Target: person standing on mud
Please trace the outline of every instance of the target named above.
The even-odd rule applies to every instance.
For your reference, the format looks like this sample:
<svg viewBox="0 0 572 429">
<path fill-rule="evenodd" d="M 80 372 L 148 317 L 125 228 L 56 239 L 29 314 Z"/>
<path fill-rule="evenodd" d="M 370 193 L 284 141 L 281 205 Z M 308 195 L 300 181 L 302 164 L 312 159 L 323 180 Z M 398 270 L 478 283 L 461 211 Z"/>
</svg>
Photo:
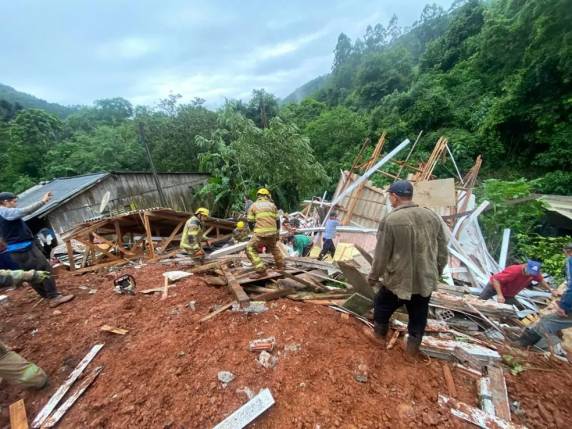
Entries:
<svg viewBox="0 0 572 429">
<path fill-rule="evenodd" d="M 380 283 L 381 287 L 374 300 L 374 331 L 377 337 L 383 339 L 387 336 L 391 316 L 401 305 L 405 305 L 409 314 L 407 347 L 407 354 L 414 357 L 418 353 L 427 322 L 429 303 L 432 292 L 437 289 L 437 285 L 448 258 L 447 239 L 442 221 L 438 215 L 428 209 L 419 207 L 412 202 L 413 186 L 409 181 L 401 180 L 393 183 L 388 190 L 389 199 L 393 210 L 379 223 L 374 259 L 367 281 L 373 286 Z"/>
<path fill-rule="evenodd" d="M 6 244 L 6 248 L 3 252 L 9 255 L 11 260 L 20 268 L 26 270 L 38 270 L 52 272 L 51 265 L 44 255 L 31 231 L 22 218 L 27 215 L 34 212 L 49 202 L 52 196 L 50 192 L 46 193 L 41 200 L 27 207 L 17 208 L 17 196 L 10 192 L 0 192 L 0 235 Z M 43 298 L 47 299 L 51 308 L 72 300 L 74 296 L 73 294 L 63 295 L 58 292 L 54 278 L 50 275 L 40 284 L 32 284 L 33 289 Z"/>
</svg>

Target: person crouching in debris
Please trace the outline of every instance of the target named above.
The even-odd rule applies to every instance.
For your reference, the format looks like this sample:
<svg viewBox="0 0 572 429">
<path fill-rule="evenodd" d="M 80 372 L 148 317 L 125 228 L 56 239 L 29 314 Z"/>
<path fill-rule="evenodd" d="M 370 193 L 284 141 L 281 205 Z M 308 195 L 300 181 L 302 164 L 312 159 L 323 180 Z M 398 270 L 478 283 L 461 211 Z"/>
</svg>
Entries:
<svg viewBox="0 0 572 429">
<path fill-rule="evenodd" d="M 247 256 L 255 268 L 256 272 L 251 278 L 261 278 L 266 276 L 266 266 L 260 257 L 258 251 L 260 245 L 266 246 L 267 251 L 272 253 L 278 270 L 284 270 L 284 264 L 283 256 L 277 245 L 279 238 L 280 223 L 277 209 L 275 205 L 272 201 L 270 192 L 265 188 L 260 188 L 257 193 L 257 200 L 250 206 L 247 216 L 248 223 L 254 234 L 248 243 L 246 249 Z"/>
<path fill-rule="evenodd" d="M 332 212 L 329 217 L 325 225 L 325 229 L 323 237 L 323 246 L 318 258 L 318 260 L 322 260 L 328 253 L 333 259 L 336 251 L 334 240 L 336 236 L 337 228 L 339 224 L 336 213 Z"/>
<path fill-rule="evenodd" d="M 518 342 L 522 347 L 526 347 L 534 345 L 544 336 L 555 336 L 564 329 L 572 327 L 572 242 L 563 249 L 566 256 L 565 264 L 566 272 L 566 288 L 560 299 L 550 306 L 551 310 L 544 315 L 530 327 L 525 329 Z M 572 353 L 568 353 L 568 358 L 572 363 Z"/>
<path fill-rule="evenodd" d="M 516 295 L 524 289 L 530 286 L 532 281 L 536 281 L 545 289 L 551 292 L 554 292 L 546 283 L 540 271 L 541 267 L 541 263 L 533 260 L 528 260 L 526 264 L 518 264 L 507 267 L 502 271 L 490 277 L 489 282 L 484 288 L 479 296 L 480 300 L 487 300 L 496 295 L 498 303 L 504 303 L 518 306 Z"/>
<path fill-rule="evenodd" d="M 312 238 L 306 235 L 302 234 L 295 234 L 288 237 L 288 243 L 292 245 L 293 249 L 297 254 L 297 255 L 302 257 L 306 257 L 310 254 L 313 244 Z"/>
<path fill-rule="evenodd" d="M 250 231 L 247 225 L 244 221 L 240 220 L 236 223 L 236 226 L 232 234 L 233 243 L 236 244 L 242 242 L 248 241 L 249 237 Z"/>
<path fill-rule="evenodd" d="M 413 186 L 409 181 L 401 180 L 393 183 L 388 190 L 389 200 L 393 209 L 379 224 L 374 260 L 367 280 L 372 287 L 380 283 L 381 287 L 374 300 L 374 331 L 377 337 L 383 339 L 387 336 L 391 316 L 401 305 L 405 305 L 409 316 L 406 352 L 411 356 L 417 356 L 427 323 L 429 303 L 432 292 L 436 290 L 440 277 L 448 259 L 447 240 L 443 223 L 439 216 L 430 210 L 418 206 L 412 202 Z"/>
<path fill-rule="evenodd" d="M 197 209 L 192 217 L 187 220 L 184 227 L 180 244 L 180 248 L 184 251 L 197 263 L 202 263 L 204 259 L 205 255 L 201 242 L 203 238 L 204 229 L 203 222 L 208 218 L 210 213 L 208 209 L 202 207 Z"/>
<path fill-rule="evenodd" d="M 4 344 L 0 340 L 0 380 L 4 378 L 7 382 L 20 385 L 31 388 L 43 388 L 47 383 L 48 378 L 43 370 L 34 364 L 26 360 L 16 352 L 12 351 Z M 35 283 L 42 282 L 51 274 L 44 271 L 0 270 L 0 287 L 6 287 L 17 286 L 24 282 Z"/>
<path fill-rule="evenodd" d="M 39 270 L 52 272 L 51 265 L 40 249 L 31 231 L 24 221 L 23 217 L 34 212 L 49 202 L 52 195 L 48 191 L 41 200 L 27 207 L 21 208 L 17 207 L 17 196 L 9 192 L 1 192 L 0 197 L 0 235 L 6 243 L 5 252 L 9 254 L 12 261 L 20 268 L 26 270 Z M 73 294 L 63 295 L 58 292 L 53 276 L 48 276 L 41 284 L 31 284 L 35 291 L 43 298 L 47 299 L 51 308 L 72 300 L 74 296 Z"/>
</svg>

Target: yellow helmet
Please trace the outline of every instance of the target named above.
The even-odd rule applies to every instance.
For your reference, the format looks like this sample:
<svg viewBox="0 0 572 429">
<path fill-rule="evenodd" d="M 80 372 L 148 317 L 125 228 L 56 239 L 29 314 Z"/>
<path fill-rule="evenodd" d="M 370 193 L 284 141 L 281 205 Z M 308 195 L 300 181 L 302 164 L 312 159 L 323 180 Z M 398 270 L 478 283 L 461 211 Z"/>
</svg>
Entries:
<svg viewBox="0 0 572 429">
<path fill-rule="evenodd" d="M 245 225 L 244 221 L 238 221 L 236 225 L 237 228 L 240 229 L 244 228 L 245 226 Z"/>
<path fill-rule="evenodd" d="M 199 215 L 200 214 L 208 217 L 210 213 L 208 209 L 207 208 L 201 207 L 202 208 L 198 208 L 195 212 L 195 215 Z"/>
<path fill-rule="evenodd" d="M 257 195 L 269 196 L 271 195 L 269 190 L 265 188 L 261 188 L 257 191 Z"/>
</svg>

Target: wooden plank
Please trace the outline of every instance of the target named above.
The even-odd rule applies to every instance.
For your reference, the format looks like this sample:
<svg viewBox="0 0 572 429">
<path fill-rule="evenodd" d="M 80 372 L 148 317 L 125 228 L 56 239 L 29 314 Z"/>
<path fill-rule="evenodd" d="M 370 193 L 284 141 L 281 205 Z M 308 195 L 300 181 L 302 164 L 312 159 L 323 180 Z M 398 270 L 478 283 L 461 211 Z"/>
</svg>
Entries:
<svg viewBox="0 0 572 429">
<path fill-rule="evenodd" d="M 29 429 L 28 422 L 24 400 L 20 399 L 18 402 L 13 403 L 9 406 L 10 420 L 10 429 Z"/>
<path fill-rule="evenodd" d="M 217 262 L 214 262 L 195 267 L 189 270 L 188 271 L 192 273 L 197 274 L 209 271 L 209 270 L 220 269 L 221 265 L 219 261 L 215 261 Z"/>
<path fill-rule="evenodd" d="M 453 178 L 447 178 L 449 179 L 428 180 L 414 183 L 413 202 L 422 207 L 434 208 L 447 207 L 456 207 L 457 202 L 456 197 L 455 182 Z"/>
<path fill-rule="evenodd" d="M 269 389 L 263 388 L 259 393 L 238 409 L 214 427 L 213 429 L 242 429 L 271 407 L 275 402 Z"/>
<path fill-rule="evenodd" d="M 497 366 L 487 366 L 488 375 L 490 380 L 490 388 L 492 396 L 492 400 L 495 408 L 495 413 L 498 417 L 510 422 L 511 418 L 510 404 L 509 402 L 505 378 L 502 368 Z"/>
<path fill-rule="evenodd" d="M 279 289 L 271 292 L 267 292 L 260 295 L 256 296 L 255 300 L 258 301 L 269 301 L 280 298 L 284 297 L 293 293 L 295 293 L 295 289 L 289 288 L 285 288 L 283 289 Z"/>
<path fill-rule="evenodd" d="M 445 380 L 447 388 L 449 395 L 453 397 L 457 397 L 457 392 L 454 380 L 452 373 L 448 364 L 444 362 L 442 362 L 442 367 Z"/>
<path fill-rule="evenodd" d="M 339 266 L 343 273 L 346 279 L 353 287 L 357 292 L 373 301 L 375 294 L 372 288 L 369 284 L 364 274 L 363 274 L 355 267 L 347 263 L 341 261 L 337 261 L 337 265 Z"/>
<path fill-rule="evenodd" d="M 293 275 L 286 271 L 279 271 L 283 276 L 287 278 L 295 281 L 299 283 L 316 291 L 327 291 L 327 288 L 316 282 L 308 280 L 309 279 L 305 278 L 301 275 Z"/>
<path fill-rule="evenodd" d="M 95 357 L 104 345 L 105 344 L 95 344 L 88 353 L 76 367 L 61 386 L 56 391 L 45 406 L 40 411 L 33 421 L 32 426 L 34 428 L 40 428 L 73 384 L 81 375 L 87 366 Z"/>
<path fill-rule="evenodd" d="M 161 251 L 158 253 L 163 254 L 169 245 L 173 240 L 176 236 L 181 228 L 185 223 L 185 221 L 180 221 L 182 222 L 178 223 L 171 233 L 168 238 L 159 244 Z"/>
<path fill-rule="evenodd" d="M 42 428 L 50 428 L 56 425 L 61 419 L 64 415 L 73 405 L 77 400 L 87 389 L 95 380 L 98 376 L 103 368 L 102 366 L 96 368 L 84 379 L 80 385 L 56 411 L 42 426 Z"/>
<path fill-rule="evenodd" d="M 70 271 L 75 271 L 76 267 L 75 266 L 75 262 L 74 257 L 73 248 L 71 244 L 71 240 L 68 240 L 65 242 L 68 256 L 70 267 Z"/>
<path fill-rule="evenodd" d="M 109 332 L 120 335 L 124 335 L 128 333 L 129 331 L 126 329 L 113 327 L 109 325 L 104 325 L 99 329 L 102 331 Z"/>
<path fill-rule="evenodd" d="M 115 243 L 99 235 L 94 232 L 92 232 L 92 236 L 96 238 L 104 243 L 109 245 L 111 249 L 112 248 L 115 248 L 120 252 L 128 256 L 133 256 L 136 254 L 133 252 L 128 250 L 123 248 L 123 247 L 118 245 L 118 243 Z"/>
<path fill-rule="evenodd" d="M 119 222 L 116 219 L 114 222 L 114 226 L 115 230 L 116 240 L 118 247 L 123 247 L 123 238 Z"/>
<path fill-rule="evenodd" d="M 125 259 L 119 259 L 121 260 L 116 260 L 91 266 L 80 269 L 76 269 L 73 274 L 76 275 L 82 274 L 87 272 L 96 271 L 100 269 L 107 268 L 112 266 L 116 266 L 125 264 L 129 263 L 129 260 Z"/>
<path fill-rule="evenodd" d="M 363 248 L 361 246 L 354 244 L 354 246 L 366 260 L 371 266 L 373 263 L 373 255 L 372 255 Z"/>
<path fill-rule="evenodd" d="M 204 322 L 227 310 L 233 306 L 235 302 L 234 301 L 229 303 L 222 306 L 216 310 L 210 313 L 206 316 L 200 319 L 199 322 Z"/>
<path fill-rule="evenodd" d="M 80 242 L 85 245 L 88 249 L 91 249 L 94 253 L 94 259 L 97 252 L 99 252 L 104 254 L 108 257 L 113 260 L 120 260 L 120 257 L 112 253 L 110 249 L 105 249 L 100 247 L 96 244 L 89 241 L 83 238 L 75 238 L 75 240 Z"/>
<path fill-rule="evenodd" d="M 228 268 L 221 266 L 221 268 L 227 280 L 227 286 L 231 292 L 235 297 L 241 308 L 248 307 L 250 299 L 242 287 L 231 272 L 230 272 Z"/>
<path fill-rule="evenodd" d="M 499 417 L 489 415 L 481 410 L 459 401 L 445 395 L 439 394 L 438 399 L 439 405 L 445 409 L 449 409 L 452 415 L 475 425 L 481 428 L 490 429 L 525 429 L 524 426 L 517 425 L 502 419 Z"/>
<path fill-rule="evenodd" d="M 156 292 L 163 292 L 164 288 L 165 287 L 159 287 L 157 288 L 152 288 L 139 291 L 137 293 L 148 294 Z M 171 285 L 168 285 L 169 289 L 178 286 L 175 284 Z"/>
</svg>

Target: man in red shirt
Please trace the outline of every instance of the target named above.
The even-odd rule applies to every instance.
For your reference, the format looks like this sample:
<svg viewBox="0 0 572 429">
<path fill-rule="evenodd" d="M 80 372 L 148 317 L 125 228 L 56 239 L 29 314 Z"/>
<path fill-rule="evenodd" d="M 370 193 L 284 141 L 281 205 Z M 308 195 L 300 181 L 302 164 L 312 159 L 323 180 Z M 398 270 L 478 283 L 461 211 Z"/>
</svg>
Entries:
<svg viewBox="0 0 572 429">
<path fill-rule="evenodd" d="M 502 271 L 490 277 L 489 282 L 478 297 L 483 300 L 487 300 L 496 295 L 498 303 L 504 303 L 517 306 L 518 302 L 514 297 L 522 290 L 530 286 L 532 281 L 537 281 L 544 289 L 553 292 L 545 281 L 540 271 L 541 263 L 536 261 L 529 260 L 524 264 L 512 265 L 506 268 Z"/>
</svg>

